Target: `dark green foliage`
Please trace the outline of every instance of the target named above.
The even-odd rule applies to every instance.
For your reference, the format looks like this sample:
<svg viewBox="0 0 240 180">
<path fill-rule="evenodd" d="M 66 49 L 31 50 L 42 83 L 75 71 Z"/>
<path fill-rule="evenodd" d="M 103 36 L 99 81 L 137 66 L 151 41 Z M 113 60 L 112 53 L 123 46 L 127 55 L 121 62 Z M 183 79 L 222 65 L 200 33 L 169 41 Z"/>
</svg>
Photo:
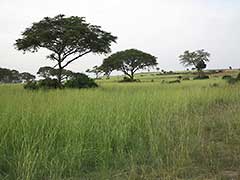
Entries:
<svg viewBox="0 0 240 180">
<path fill-rule="evenodd" d="M 117 37 L 111 35 L 111 33 L 103 31 L 100 26 L 92 25 L 86 22 L 84 17 L 70 16 L 72 17 L 66 17 L 63 15 L 58 15 L 52 18 L 46 17 L 37 23 L 33 23 L 31 27 L 26 29 L 22 34 L 22 38 L 16 40 L 15 46 L 18 50 L 34 52 L 37 52 L 41 48 L 49 49 L 52 53 L 47 57 L 51 60 L 56 61 L 56 66 L 58 66 L 58 75 L 57 77 L 60 84 L 62 79 L 62 72 L 69 64 L 83 56 L 90 53 L 103 54 L 109 53 L 111 51 L 110 47 L 112 42 L 116 41 Z"/>
<path fill-rule="evenodd" d="M 35 80 L 36 77 L 33 75 L 27 72 L 24 72 L 20 74 L 20 78 L 22 81 L 26 81 L 27 82 Z"/>
<path fill-rule="evenodd" d="M 210 87 L 219 87 L 219 84 L 215 83 L 211 84 L 210 83 Z"/>
<path fill-rule="evenodd" d="M 209 76 L 205 75 L 201 76 L 197 76 L 192 79 L 194 80 L 198 80 L 209 79 Z"/>
<path fill-rule="evenodd" d="M 173 81 L 168 81 L 169 84 L 177 83 L 181 83 L 181 81 L 179 80 L 171 80 Z"/>
<path fill-rule="evenodd" d="M 146 53 L 139 50 L 133 49 L 129 49 L 127 50 L 118 52 L 112 55 L 105 59 L 104 60 L 102 65 L 101 66 L 102 70 L 106 73 L 111 72 L 114 70 L 121 71 L 127 76 L 131 79 L 134 79 L 134 75 L 136 71 L 147 68 L 153 67 L 157 65 L 157 61 L 156 60 L 157 58 L 151 55 Z"/>
<path fill-rule="evenodd" d="M 47 78 L 46 79 L 40 80 L 38 82 L 38 87 L 44 89 L 56 89 L 60 87 L 60 84 L 59 84 L 57 79 L 53 79 Z"/>
<path fill-rule="evenodd" d="M 47 66 L 43 66 L 45 67 L 40 67 L 37 73 L 40 77 L 47 78 L 52 78 L 50 77 L 54 76 L 54 71 L 53 73 L 54 69 L 54 68 Z"/>
<path fill-rule="evenodd" d="M 32 90 L 36 90 L 40 88 L 39 87 L 36 81 L 29 81 L 24 85 L 24 89 Z"/>
<path fill-rule="evenodd" d="M 181 80 L 190 80 L 190 78 L 189 77 L 185 77 Z"/>
<path fill-rule="evenodd" d="M 37 73 L 40 77 L 42 77 L 46 79 L 49 78 L 60 78 L 61 83 L 63 80 L 67 80 L 71 78 L 72 77 L 74 73 L 72 71 L 64 69 L 61 70 L 61 74 L 59 69 L 55 69 L 51 67 L 46 66 L 44 67 L 40 67 Z"/>
<path fill-rule="evenodd" d="M 202 60 L 201 60 L 197 63 L 196 67 L 198 71 L 200 71 L 206 68 L 206 63 Z"/>
<path fill-rule="evenodd" d="M 24 89 L 34 90 L 43 89 L 55 89 L 59 88 L 60 85 L 59 84 L 57 80 L 58 79 L 53 79 L 47 78 L 42 80 L 36 81 L 31 81 L 27 82 L 24 86 Z"/>
<path fill-rule="evenodd" d="M 141 81 L 137 79 L 133 79 L 128 77 L 124 77 L 123 79 L 118 82 L 139 82 Z"/>
<path fill-rule="evenodd" d="M 0 82 L 5 83 L 20 83 L 24 81 L 31 81 L 35 79 L 35 76 L 27 72 L 20 73 L 16 70 L 13 70 L 5 68 L 0 68 Z"/>
<path fill-rule="evenodd" d="M 239 82 L 240 82 L 240 73 L 239 73 L 236 78 L 231 77 L 231 78 L 226 79 L 229 84 L 235 84 Z"/>
<path fill-rule="evenodd" d="M 239 82 L 240 80 L 240 73 L 239 73 L 236 78 Z"/>
<path fill-rule="evenodd" d="M 227 79 L 227 82 L 230 84 L 234 84 L 238 82 L 239 81 L 235 78 L 229 78 L 231 79 Z"/>
<path fill-rule="evenodd" d="M 65 83 L 65 87 L 68 88 L 94 88 L 99 86 L 94 82 L 94 80 L 90 78 L 86 75 L 82 73 L 76 73 L 73 78 L 69 80 Z"/>
<path fill-rule="evenodd" d="M 4 68 L 0 68 L 0 82 L 5 83 L 14 83 L 21 82 L 20 75 L 18 71 L 16 70 L 12 70 Z"/>
<path fill-rule="evenodd" d="M 226 80 L 227 79 L 231 79 L 233 77 L 230 75 L 225 75 L 221 78 Z"/>
</svg>

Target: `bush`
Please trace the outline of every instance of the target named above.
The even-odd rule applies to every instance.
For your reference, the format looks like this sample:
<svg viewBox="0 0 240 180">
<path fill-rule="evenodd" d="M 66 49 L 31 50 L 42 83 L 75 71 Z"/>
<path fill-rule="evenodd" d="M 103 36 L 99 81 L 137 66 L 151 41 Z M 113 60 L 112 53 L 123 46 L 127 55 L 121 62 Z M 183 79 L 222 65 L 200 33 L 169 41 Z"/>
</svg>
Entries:
<svg viewBox="0 0 240 180">
<path fill-rule="evenodd" d="M 190 80 L 190 78 L 189 77 L 185 77 L 181 80 Z"/>
<path fill-rule="evenodd" d="M 94 88 L 99 86 L 94 82 L 94 80 L 90 78 L 86 75 L 82 73 L 76 73 L 73 78 L 69 80 L 65 83 L 65 87 L 70 88 Z"/>
<path fill-rule="evenodd" d="M 118 82 L 140 82 L 140 80 L 128 78 L 129 77 L 124 77 L 123 79 Z"/>
<path fill-rule="evenodd" d="M 37 85 L 39 88 L 48 89 L 55 89 L 60 87 L 60 85 L 57 80 L 58 79 L 54 79 L 46 78 L 47 79 L 39 80 Z"/>
<path fill-rule="evenodd" d="M 179 80 L 171 80 L 173 81 L 168 81 L 169 84 L 177 83 L 181 83 L 181 81 Z"/>
<path fill-rule="evenodd" d="M 228 79 L 232 79 L 232 76 L 228 75 L 225 75 L 221 78 L 227 80 Z"/>
<path fill-rule="evenodd" d="M 240 73 L 239 73 L 236 78 L 237 81 L 240 81 Z"/>
<path fill-rule="evenodd" d="M 231 79 L 227 79 L 227 82 L 230 84 L 234 84 L 238 82 L 239 81 L 235 78 L 229 78 Z"/>
<path fill-rule="evenodd" d="M 193 80 L 200 80 L 205 79 L 209 79 L 209 76 L 205 75 L 203 76 L 198 76 L 193 78 Z"/>
<path fill-rule="evenodd" d="M 24 89 L 35 90 L 39 88 L 36 81 L 31 81 L 27 82 L 24 86 Z"/>
</svg>

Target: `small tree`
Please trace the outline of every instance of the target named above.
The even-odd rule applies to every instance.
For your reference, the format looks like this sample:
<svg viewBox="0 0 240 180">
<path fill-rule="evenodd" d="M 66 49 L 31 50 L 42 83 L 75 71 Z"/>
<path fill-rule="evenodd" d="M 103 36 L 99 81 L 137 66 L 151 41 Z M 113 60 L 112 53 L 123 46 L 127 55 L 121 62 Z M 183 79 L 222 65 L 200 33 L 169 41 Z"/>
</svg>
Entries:
<svg viewBox="0 0 240 180">
<path fill-rule="evenodd" d="M 43 66 L 45 67 L 40 67 L 37 73 L 39 76 L 45 78 L 45 79 L 50 78 L 54 75 L 53 74 L 54 68 L 47 66 Z"/>
<path fill-rule="evenodd" d="M 107 69 L 117 70 L 121 71 L 132 80 L 134 79 L 134 74 L 139 70 L 155 66 L 157 65 L 156 57 L 153 56 L 144 52 L 134 49 L 128 49 L 130 50 L 121 51 L 111 55 L 103 61 L 102 67 L 104 67 Z"/>
<path fill-rule="evenodd" d="M 60 85 L 61 83 L 63 70 L 71 63 L 83 56 L 90 53 L 101 54 L 105 54 L 111 51 L 110 47 L 112 42 L 116 41 L 117 37 L 111 35 L 111 33 L 103 31 L 100 26 L 92 25 L 86 22 L 84 17 L 70 16 L 72 17 L 66 17 L 63 15 L 59 15 L 52 18 L 46 17 L 42 20 L 38 22 L 33 24 L 31 27 L 26 29 L 22 34 L 22 38 L 16 40 L 15 46 L 19 50 L 34 52 L 37 52 L 40 48 L 44 48 L 49 50 L 53 53 L 46 57 L 57 62 L 56 66 L 58 67 L 58 81 Z"/>
<path fill-rule="evenodd" d="M 42 77 L 46 79 L 53 78 L 57 78 L 59 75 L 59 69 L 55 69 L 51 67 L 47 66 L 43 67 L 40 67 L 37 73 L 40 77 Z M 61 81 L 63 80 L 67 80 L 72 77 L 74 73 L 73 72 L 69 70 L 63 69 L 61 72 Z"/>
<path fill-rule="evenodd" d="M 194 66 L 195 70 L 196 68 L 197 70 L 200 78 L 203 74 L 203 72 L 202 70 L 206 68 L 206 62 L 209 62 L 210 53 L 206 52 L 202 49 L 203 50 L 198 50 L 193 52 L 185 51 L 184 54 L 179 56 L 180 63 L 184 65 L 185 67 Z"/>
<path fill-rule="evenodd" d="M 28 81 L 26 82 L 31 81 L 35 80 L 36 77 L 33 75 L 27 72 L 24 72 L 20 74 L 20 75 L 21 80 Z"/>
</svg>

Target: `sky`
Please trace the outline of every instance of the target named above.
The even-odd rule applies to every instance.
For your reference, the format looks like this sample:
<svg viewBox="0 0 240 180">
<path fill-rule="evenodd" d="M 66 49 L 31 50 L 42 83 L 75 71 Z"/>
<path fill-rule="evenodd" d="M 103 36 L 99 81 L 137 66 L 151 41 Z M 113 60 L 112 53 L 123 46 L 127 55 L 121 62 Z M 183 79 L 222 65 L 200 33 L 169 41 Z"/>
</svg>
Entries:
<svg viewBox="0 0 240 180">
<path fill-rule="evenodd" d="M 50 51 L 42 50 L 36 53 L 25 53 L 16 50 L 13 45 L 16 39 L 21 38 L 21 33 L 34 22 L 38 22 L 46 16 L 53 17 L 59 14 L 64 14 L 67 16 L 75 16 L 86 17 L 86 21 L 92 24 L 101 26 L 103 30 L 107 31 L 118 37 L 117 43 L 112 45 L 112 53 L 123 50 L 133 48 L 138 49 L 156 56 L 161 69 L 168 70 L 182 70 L 186 68 L 181 65 L 178 57 L 186 50 L 195 51 L 193 50 L 204 49 L 212 54 L 208 66 L 209 69 L 227 68 L 231 66 L 234 68 L 240 68 L 240 51 L 239 47 L 240 39 L 240 0 L 67 0 L 43 0 L 39 1 L 27 0 L 0 0 L 0 20 L 1 24 L 0 33 L 0 67 L 15 69 L 21 72 L 26 71 L 35 74 L 40 66 L 53 66 L 56 64 L 46 58 Z M 87 69 L 96 65 L 100 65 L 106 56 L 102 55 L 87 55 L 72 63 L 67 69 L 79 72 L 83 72 Z"/>
</svg>

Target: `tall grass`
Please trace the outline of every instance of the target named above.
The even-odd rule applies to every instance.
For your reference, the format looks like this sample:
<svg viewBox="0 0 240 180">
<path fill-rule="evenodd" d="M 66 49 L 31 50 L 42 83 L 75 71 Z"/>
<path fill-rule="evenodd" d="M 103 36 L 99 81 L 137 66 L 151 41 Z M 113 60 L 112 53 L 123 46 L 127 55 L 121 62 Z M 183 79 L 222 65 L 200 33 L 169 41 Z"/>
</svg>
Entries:
<svg viewBox="0 0 240 180">
<path fill-rule="evenodd" d="M 111 83 L 101 84 L 100 88 L 83 90 L 26 91 L 20 86 L 6 85 L 0 86 L 0 179 L 17 179 L 21 180 L 44 179 L 54 180 L 65 179 L 169 179 L 205 178 L 209 176 L 217 177 L 220 172 L 230 169 L 234 170 L 240 168 L 240 95 L 239 86 L 229 86 L 221 82 L 219 87 L 209 87 L 209 81 L 189 81 L 179 85 L 168 85 L 157 83 L 135 83 L 125 84 Z"/>
</svg>

